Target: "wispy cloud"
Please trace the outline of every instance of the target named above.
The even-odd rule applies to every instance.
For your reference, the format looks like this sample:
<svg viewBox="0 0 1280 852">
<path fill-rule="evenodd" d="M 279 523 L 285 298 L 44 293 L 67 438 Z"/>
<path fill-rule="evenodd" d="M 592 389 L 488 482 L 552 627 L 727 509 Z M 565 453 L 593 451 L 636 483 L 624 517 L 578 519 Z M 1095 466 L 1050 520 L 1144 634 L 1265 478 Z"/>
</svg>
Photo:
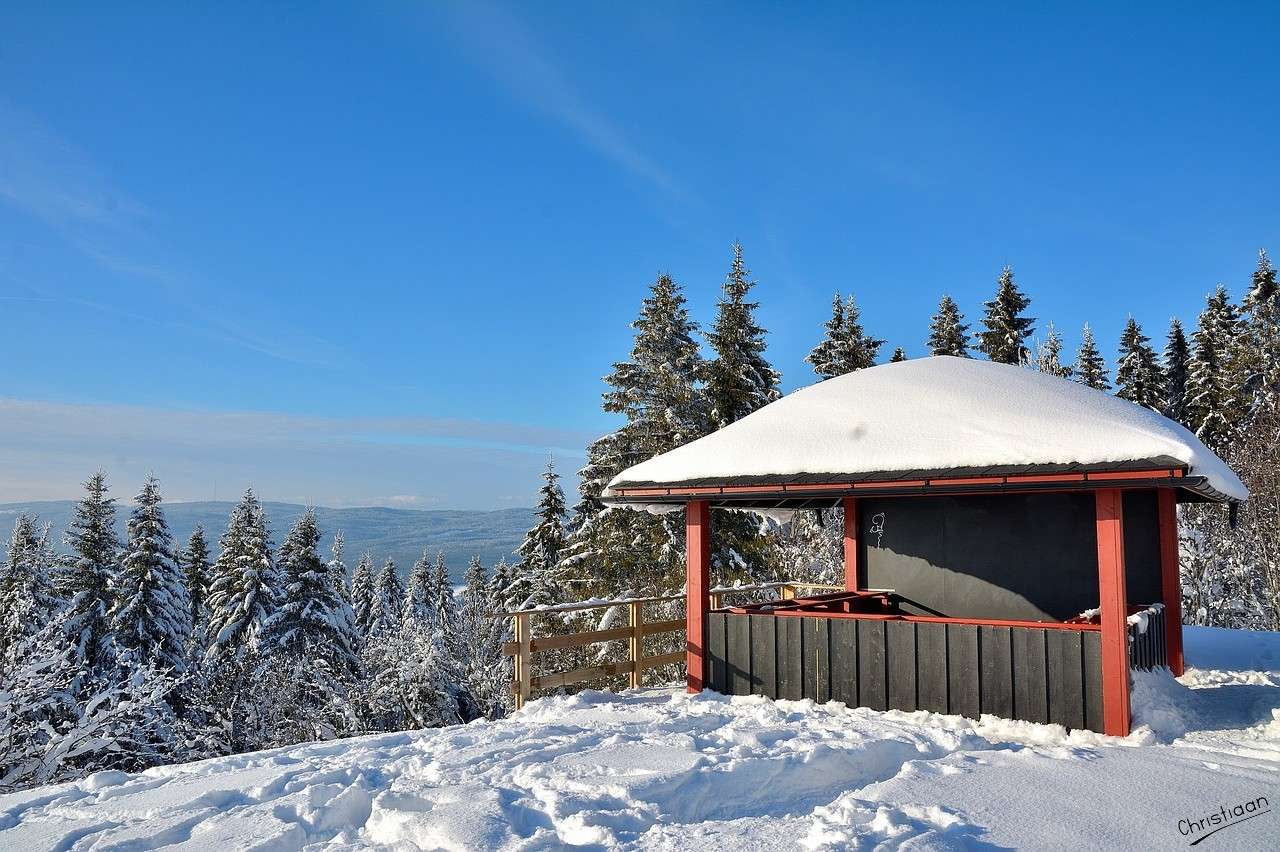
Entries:
<svg viewBox="0 0 1280 852">
<path fill-rule="evenodd" d="M 548 453 L 554 453 L 569 483 L 591 435 L 578 431 L 508 423 L 424 417 L 386 418 L 315 417 L 267 412 L 181 410 L 142 406 L 74 404 L 0 397 L 0 502 L 73 497 L 88 472 L 105 467 L 118 488 L 133 489 L 149 471 L 161 476 L 169 499 L 204 499 L 231 494 L 252 483 L 268 498 L 330 505 L 412 505 L 454 508 L 488 508 L 507 503 L 514 490 L 532 502 Z"/>
<path fill-rule="evenodd" d="M 596 152 L 666 193 L 687 197 L 688 192 L 657 162 L 637 146 L 617 124 L 585 98 L 550 53 L 512 11 L 494 3 L 475 0 L 448 6 L 454 30 L 467 55 L 508 91 L 530 107 L 558 121 Z"/>
<path fill-rule="evenodd" d="M 26 293 L 8 298 L 56 302 L 106 313 L 122 314 L 157 325 L 181 328 L 215 342 L 245 349 L 277 359 L 321 367 L 335 367 L 344 357 L 339 345 L 304 330 L 291 329 L 277 317 L 257 319 L 270 331 L 257 332 L 252 311 L 238 310 L 235 325 L 221 320 L 206 294 L 220 290 L 167 249 L 158 233 L 163 223 L 161 215 L 117 186 L 87 153 L 33 115 L 0 97 L 0 201 L 44 223 L 71 247 L 105 271 L 162 296 L 174 309 L 166 313 L 186 319 L 140 316 L 112 304 L 64 292 L 53 292 L 24 281 Z"/>
</svg>

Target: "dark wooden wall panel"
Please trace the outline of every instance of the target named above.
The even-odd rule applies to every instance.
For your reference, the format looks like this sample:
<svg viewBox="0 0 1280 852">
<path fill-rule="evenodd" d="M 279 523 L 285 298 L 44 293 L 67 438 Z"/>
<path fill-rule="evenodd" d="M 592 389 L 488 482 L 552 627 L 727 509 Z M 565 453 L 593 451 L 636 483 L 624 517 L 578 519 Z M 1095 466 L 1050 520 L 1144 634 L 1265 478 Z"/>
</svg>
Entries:
<svg viewBox="0 0 1280 852">
<path fill-rule="evenodd" d="M 777 694 L 780 699 L 798 700 L 804 697 L 804 656 L 802 646 L 802 620 L 798 618 L 777 618 L 776 623 L 777 643 L 778 685 Z"/>
<path fill-rule="evenodd" d="M 903 710 L 917 710 L 917 671 L 916 622 L 890 621 L 885 623 L 886 637 L 886 665 L 888 676 L 887 705 L 892 708 Z"/>
<path fill-rule="evenodd" d="M 1101 633 L 1097 632 L 1080 633 L 1082 657 L 1082 680 L 1084 695 L 1084 721 L 1082 727 L 1100 732 L 1104 732 L 1102 690 Z"/>
<path fill-rule="evenodd" d="M 705 646 L 707 650 L 707 667 L 708 677 L 707 684 L 710 689 L 723 694 L 730 694 L 729 679 L 727 673 L 726 626 L 727 616 L 722 613 L 709 613 L 706 622 Z"/>
<path fill-rule="evenodd" d="M 980 711 L 1009 719 L 1014 716 L 1012 654 L 1010 627 L 979 626 L 979 634 L 981 671 L 980 676 Z"/>
<path fill-rule="evenodd" d="M 1046 630 L 1050 721 L 1074 728 L 1085 728 L 1084 691 L 1082 665 L 1081 632 L 1076 631 Z"/>
<path fill-rule="evenodd" d="M 729 695 L 747 695 L 752 694 L 750 629 L 750 616 L 730 615 L 727 618 L 726 640 L 728 655 L 728 677 Z"/>
<path fill-rule="evenodd" d="M 858 688 L 858 705 L 878 710 L 888 710 L 887 689 L 885 622 L 878 620 L 856 620 L 857 628 Z"/>
<path fill-rule="evenodd" d="M 805 695 L 819 702 L 825 702 L 831 699 L 830 680 L 831 669 L 830 664 L 829 628 L 830 620 L 825 618 L 804 618 L 804 643 L 806 658 L 806 688 Z"/>
<path fill-rule="evenodd" d="M 851 618 L 799 617 L 714 613 L 708 618 L 709 687 L 734 695 L 758 694 L 775 698 L 829 700 L 876 709 L 927 710 L 976 718 L 984 713 L 1039 722 L 1058 723 L 1071 728 L 1102 729 L 1100 632 Z M 1131 651 L 1136 662 L 1162 656 L 1162 628 L 1158 617 L 1151 617 L 1146 634 L 1135 634 L 1150 647 Z"/>
<path fill-rule="evenodd" d="M 749 615 L 750 627 L 751 670 L 752 693 L 773 698 L 777 697 L 776 655 L 777 651 L 777 643 L 775 627 L 776 617 L 769 615 Z"/>
<path fill-rule="evenodd" d="M 949 713 L 961 715 L 976 719 L 980 714 L 980 698 L 979 694 L 980 680 L 978 626 L 949 624 L 947 628 L 948 644 L 948 673 Z"/>
<path fill-rule="evenodd" d="M 830 700 L 841 701 L 850 706 L 858 706 L 858 673 L 856 621 L 851 619 L 831 619 L 829 623 L 830 631 Z"/>
<path fill-rule="evenodd" d="M 918 623 L 916 633 L 918 657 L 917 664 L 918 708 L 944 714 L 948 711 L 947 625 L 940 623 Z"/>
<path fill-rule="evenodd" d="M 1031 629 L 1011 630 L 1013 654 L 1012 665 L 1014 685 L 1014 717 L 1030 721 L 1045 723 L 1049 721 L 1047 671 L 1045 637 L 1047 630 Z"/>
</svg>

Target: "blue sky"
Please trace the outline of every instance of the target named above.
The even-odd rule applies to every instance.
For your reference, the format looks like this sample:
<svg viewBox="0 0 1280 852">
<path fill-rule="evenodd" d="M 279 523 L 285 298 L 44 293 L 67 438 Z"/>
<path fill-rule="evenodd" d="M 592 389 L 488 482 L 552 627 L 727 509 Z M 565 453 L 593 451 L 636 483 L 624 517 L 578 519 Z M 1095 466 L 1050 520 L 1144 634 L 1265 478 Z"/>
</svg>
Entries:
<svg viewBox="0 0 1280 852">
<path fill-rule="evenodd" d="M 585 442 L 613 425 L 599 410 L 600 377 L 629 347 L 629 324 L 652 277 L 666 271 L 685 284 L 695 317 L 709 323 L 734 239 L 744 242 L 773 359 L 789 390 L 812 381 L 804 362 L 836 289 L 856 292 L 869 330 L 917 356 L 939 295 L 950 292 L 974 321 L 1003 264 L 1012 264 L 1041 321 L 1053 320 L 1074 351 L 1081 323 L 1091 321 L 1109 357 L 1129 312 L 1160 339 L 1172 314 L 1192 323 L 1205 294 L 1221 280 L 1239 295 L 1261 245 L 1280 253 L 1277 9 L 1272 5 L 1026 8 L 938 5 L 365 3 L 192 7 L 4 4 L 0 21 L 0 500 L 72 496 L 87 471 L 103 465 L 125 495 L 153 468 L 174 500 L 227 496 L 251 482 L 269 499 L 458 508 L 529 504 L 549 448 L 572 470 Z"/>
</svg>

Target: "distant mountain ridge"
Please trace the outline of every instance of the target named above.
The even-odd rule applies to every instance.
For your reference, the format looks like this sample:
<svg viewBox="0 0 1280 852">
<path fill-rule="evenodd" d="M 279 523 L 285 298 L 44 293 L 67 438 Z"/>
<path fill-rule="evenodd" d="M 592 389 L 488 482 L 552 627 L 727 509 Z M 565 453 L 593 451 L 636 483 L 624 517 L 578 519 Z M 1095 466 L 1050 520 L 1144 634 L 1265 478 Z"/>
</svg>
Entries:
<svg viewBox="0 0 1280 852">
<path fill-rule="evenodd" d="M 343 508 L 314 507 L 322 533 L 322 555 L 327 561 L 334 531 L 342 530 L 345 541 L 345 561 L 351 571 L 362 553 L 370 552 L 378 567 L 391 556 L 403 575 L 425 549 L 434 557 L 437 551 L 443 552 L 454 580 L 460 581 L 472 556 L 479 555 L 487 567 L 504 558 L 514 560 L 513 554 L 536 517 L 532 508 L 513 508 L 488 511 L 399 509 L 379 507 Z M 197 523 L 203 524 L 213 555 L 234 503 L 225 501 L 164 503 L 164 508 L 176 545 L 183 546 Z M 62 537 L 72 517 L 75 501 L 67 500 L 0 504 L 0 548 L 7 547 L 8 531 L 18 513 L 34 514 L 53 525 L 56 551 L 63 552 Z M 300 504 L 264 502 L 273 538 L 277 546 L 306 507 Z M 123 540 L 130 504 L 125 499 L 117 502 L 117 527 Z"/>
</svg>

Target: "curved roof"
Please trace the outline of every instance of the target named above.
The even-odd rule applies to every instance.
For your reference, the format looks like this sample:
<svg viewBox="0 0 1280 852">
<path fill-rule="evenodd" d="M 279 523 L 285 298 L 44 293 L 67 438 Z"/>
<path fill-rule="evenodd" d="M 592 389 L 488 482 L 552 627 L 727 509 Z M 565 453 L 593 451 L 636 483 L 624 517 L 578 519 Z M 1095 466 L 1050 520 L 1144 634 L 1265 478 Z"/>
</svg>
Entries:
<svg viewBox="0 0 1280 852">
<path fill-rule="evenodd" d="M 1055 470 L 1133 470 L 1140 467 L 1180 468 L 1187 485 L 1214 499 L 1245 500 L 1248 492 L 1236 475 L 1186 428 L 1150 410 L 1081 384 L 1016 366 L 939 355 L 884 365 L 854 372 L 795 391 L 723 429 L 627 469 L 612 480 L 603 498 L 618 497 L 618 489 L 734 483 L 845 481 L 892 478 L 895 473 L 947 475 Z"/>
</svg>

